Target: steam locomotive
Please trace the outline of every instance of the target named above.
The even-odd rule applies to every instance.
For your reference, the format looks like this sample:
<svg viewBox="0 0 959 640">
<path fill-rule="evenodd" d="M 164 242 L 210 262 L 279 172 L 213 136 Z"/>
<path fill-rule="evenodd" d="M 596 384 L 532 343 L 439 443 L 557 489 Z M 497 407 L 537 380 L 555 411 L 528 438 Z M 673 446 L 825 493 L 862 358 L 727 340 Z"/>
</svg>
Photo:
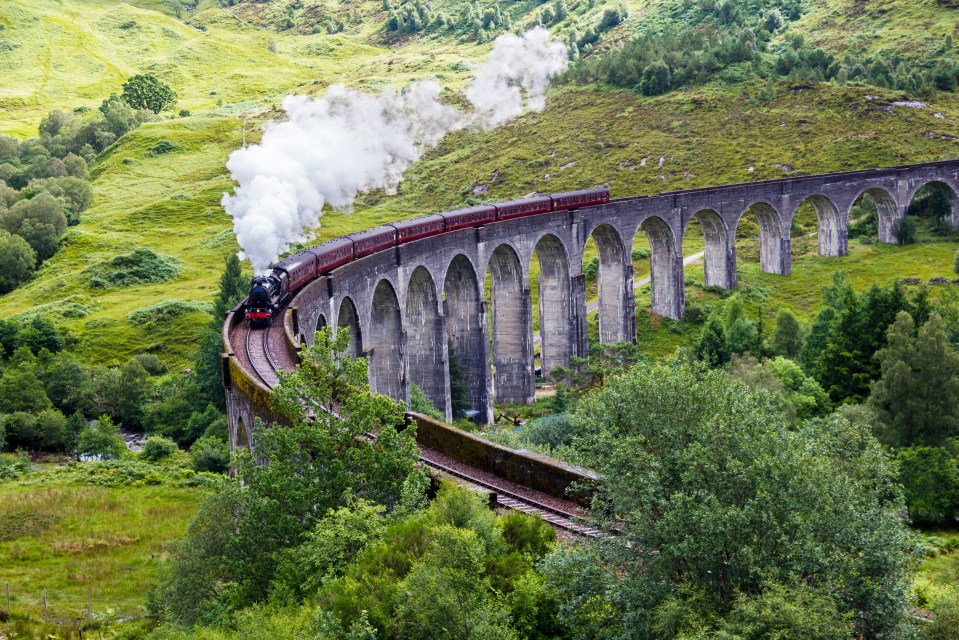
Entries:
<svg viewBox="0 0 959 640">
<path fill-rule="evenodd" d="M 277 314 L 293 295 L 312 280 L 350 262 L 391 247 L 457 230 L 482 226 L 493 222 L 552 212 L 609 203 L 609 189 L 599 188 L 530 198 L 491 205 L 485 205 L 436 214 L 381 226 L 335 239 L 297 253 L 274 265 L 269 274 L 257 276 L 253 279 L 244 315 L 253 327 L 270 325 Z"/>
</svg>

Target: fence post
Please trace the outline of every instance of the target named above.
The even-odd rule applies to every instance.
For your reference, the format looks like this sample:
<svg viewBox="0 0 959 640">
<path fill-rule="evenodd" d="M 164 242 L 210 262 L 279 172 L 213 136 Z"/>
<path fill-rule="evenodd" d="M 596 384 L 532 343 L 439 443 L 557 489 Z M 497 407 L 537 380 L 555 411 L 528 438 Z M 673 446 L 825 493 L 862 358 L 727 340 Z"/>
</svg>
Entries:
<svg viewBox="0 0 959 640">
<path fill-rule="evenodd" d="M 10 595 L 10 588 L 9 583 L 10 582 L 6 583 L 6 592 L 7 610 L 8 616 L 11 612 Z"/>
<path fill-rule="evenodd" d="M 45 623 L 49 622 L 48 621 L 47 598 L 46 589 L 44 589 L 43 592 L 44 619 Z"/>
</svg>

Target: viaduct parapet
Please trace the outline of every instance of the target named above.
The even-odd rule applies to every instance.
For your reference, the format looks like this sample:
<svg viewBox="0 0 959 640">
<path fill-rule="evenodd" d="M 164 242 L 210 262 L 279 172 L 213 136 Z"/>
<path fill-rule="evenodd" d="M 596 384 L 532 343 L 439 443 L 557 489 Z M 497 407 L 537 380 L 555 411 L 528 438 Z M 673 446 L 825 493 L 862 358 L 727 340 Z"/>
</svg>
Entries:
<svg viewBox="0 0 959 640">
<path fill-rule="evenodd" d="M 900 167 L 790 178 L 612 200 L 608 204 L 497 222 L 400 245 L 348 264 L 304 287 L 288 306 L 285 321 L 286 344 L 312 344 L 317 328 L 329 325 L 350 329 L 352 353 L 369 357 L 372 390 L 407 402 L 414 382 L 449 419 L 451 413 L 449 367 L 450 345 L 466 370 L 472 406 L 491 423 L 493 402 L 532 403 L 535 383 L 532 285 L 530 271 L 534 258 L 539 261 L 538 306 L 541 371 L 545 373 L 587 353 L 587 306 L 582 254 L 591 236 L 599 251 L 599 337 L 604 344 L 635 339 L 635 311 L 631 248 L 639 232 L 649 239 L 653 313 L 676 320 L 685 315 L 682 241 L 690 221 L 698 219 L 705 239 L 705 284 L 731 289 L 737 286 L 735 239 L 740 220 L 751 211 L 760 227 L 760 262 L 763 272 L 786 275 L 791 273 L 790 228 L 799 207 L 808 201 L 817 213 L 819 254 L 839 258 L 848 252 L 849 211 L 863 194 L 870 195 L 878 207 L 878 241 L 895 242 L 892 230 L 920 188 L 931 183 L 944 184 L 955 197 L 959 190 L 959 160 Z M 225 327 L 227 384 L 232 432 L 244 415 L 248 426 L 253 415 L 268 418 L 266 407 L 260 408 L 271 383 L 248 372 L 229 336 L 238 322 L 230 315 Z M 488 303 L 484 292 L 488 273 L 493 284 Z"/>
</svg>

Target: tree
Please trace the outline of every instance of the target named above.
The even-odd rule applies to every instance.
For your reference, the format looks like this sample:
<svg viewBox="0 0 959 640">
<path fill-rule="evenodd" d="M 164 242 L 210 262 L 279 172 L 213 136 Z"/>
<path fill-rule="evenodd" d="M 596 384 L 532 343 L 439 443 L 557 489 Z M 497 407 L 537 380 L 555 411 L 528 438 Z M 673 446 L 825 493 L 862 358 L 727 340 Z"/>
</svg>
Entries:
<svg viewBox="0 0 959 640">
<path fill-rule="evenodd" d="M 674 362 L 635 367 L 580 404 L 578 414 L 591 428 L 584 439 L 587 462 L 603 477 L 591 513 L 617 527 L 621 535 L 603 542 L 604 561 L 612 563 L 618 586 L 606 595 L 609 608 L 619 611 L 636 637 L 654 636 L 655 611 L 671 598 L 687 603 L 685 610 L 726 615 L 735 607 L 736 597 L 762 594 L 764 582 L 806 585 L 834 597 L 840 616 L 855 615 L 856 634 L 874 638 L 893 633 L 904 617 L 910 585 L 909 534 L 899 513 L 903 506 L 894 471 L 881 446 L 867 431 L 839 417 L 808 421 L 793 429 L 770 393 L 749 390 L 724 374 Z M 863 554 L 862 540 L 869 540 L 868 553 Z"/>
<path fill-rule="evenodd" d="M 157 462 L 173 455 L 178 449 L 177 443 L 170 439 L 157 435 L 151 435 L 145 442 L 142 450 L 140 454 L 141 458 L 151 462 Z"/>
<path fill-rule="evenodd" d="M 126 450 L 124 443 L 118 434 L 114 425 L 109 416 L 103 415 L 98 419 L 87 426 L 79 435 L 76 452 L 78 456 L 107 460 L 120 458 Z"/>
<path fill-rule="evenodd" d="M 777 315 L 775 328 L 772 340 L 772 348 L 775 353 L 790 359 L 796 359 L 802 347 L 803 341 L 802 331 L 798 321 L 791 311 L 787 309 L 781 309 Z"/>
<path fill-rule="evenodd" d="M 669 67 L 661 60 L 650 65 L 643 71 L 640 89 L 643 95 L 650 96 L 656 96 L 665 93 L 670 89 L 671 75 Z"/>
<path fill-rule="evenodd" d="M 31 199 L 19 201 L 2 215 L 2 226 L 9 232 L 21 236 L 36 252 L 37 261 L 41 262 L 52 256 L 56 251 L 60 241 L 67 228 L 67 219 L 65 215 L 63 201 L 47 193 L 42 193 Z"/>
<path fill-rule="evenodd" d="M 36 265 L 36 252 L 24 239 L 0 228 L 0 294 L 12 291 L 31 275 Z"/>
<path fill-rule="evenodd" d="M 710 314 L 699 339 L 694 346 L 696 357 L 710 367 L 718 367 L 728 363 L 730 356 L 725 329 L 722 319 L 716 314 Z"/>
<path fill-rule="evenodd" d="M 899 477 L 904 489 L 904 496 L 912 519 L 937 522 L 951 521 L 959 505 L 959 467 L 955 458 L 942 447 L 919 447 L 904 447 L 897 452 L 897 460 L 899 464 Z"/>
<path fill-rule="evenodd" d="M 895 221 L 892 226 L 891 232 L 897 243 L 902 245 L 915 243 L 917 239 L 917 226 L 915 221 L 912 217 L 906 216 Z"/>
<path fill-rule="evenodd" d="M 139 74 L 131 77 L 122 85 L 123 92 L 120 97 L 134 109 L 147 109 L 157 114 L 164 109 L 172 107 L 176 104 L 177 95 L 170 87 L 151 74 Z"/>
<path fill-rule="evenodd" d="M 300 544 L 305 534 L 331 510 L 349 503 L 352 495 L 393 508 L 399 503 L 405 481 L 421 473 L 414 467 L 418 459 L 414 428 L 404 427 L 404 406 L 388 397 L 369 392 L 366 358 L 354 360 L 347 354 L 349 331 L 325 328 L 318 332 L 313 345 L 305 350 L 295 373 L 281 375 L 280 384 L 273 390 L 273 411 L 289 417 L 289 428 L 259 429 L 254 458 L 241 458 L 239 475 L 246 485 L 244 515 L 237 524 L 236 555 L 243 560 L 237 570 L 243 577 L 243 599 L 255 600 L 264 595 L 276 568 L 271 553 Z M 255 459 L 270 461 L 268 465 L 256 464 Z M 376 434 L 372 440 L 365 435 Z"/>
<path fill-rule="evenodd" d="M 35 358 L 28 348 L 20 346 L 8 363 L 2 377 L 0 377 L 0 413 L 12 413 L 18 411 L 23 411 L 34 413 L 50 408 L 52 404 L 45 392 L 43 385 L 38 376 L 38 366 Z"/>
<path fill-rule="evenodd" d="M 226 473 L 229 469 L 231 457 L 228 443 L 221 439 L 209 436 L 205 436 L 196 440 L 190 448 L 190 453 L 194 470 L 199 472 Z"/>
<path fill-rule="evenodd" d="M 59 411 L 55 409 L 48 409 L 39 413 L 36 418 L 36 428 L 42 448 L 47 451 L 62 452 L 70 450 L 72 442 L 71 434 L 69 430 L 67 418 Z"/>
<path fill-rule="evenodd" d="M 99 369 L 93 371 L 93 391 L 94 405 L 97 411 L 104 413 L 128 428 L 140 428 L 142 419 L 142 411 L 151 386 L 149 373 L 132 357 L 119 368 Z"/>
<path fill-rule="evenodd" d="M 223 388 L 221 356 L 223 352 L 222 329 L 225 314 L 239 303 L 247 293 L 250 284 L 242 272 L 239 258 L 232 253 L 225 261 L 225 267 L 220 279 L 220 287 L 214 302 L 214 314 L 210 322 L 204 329 L 199 338 L 199 345 L 194 360 L 197 382 L 207 400 L 221 410 L 225 410 L 225 397 Z"/>
<path fill-rule="evenodd" d="M 882 377 L 873 384 L 873 394 L 869 401 L 876 411 L 879 420 L 892 430 L 900 447 L 918 444 L 929 446 L 942 446 L 959 432 L 959 356 L 948 341 L 939 316 L 933 313 L 914 338 L 913 319 L 907 312 L 900 312 L 888 330 L 888 346 L 876 354 L 881 364 Z"/>
</svg>

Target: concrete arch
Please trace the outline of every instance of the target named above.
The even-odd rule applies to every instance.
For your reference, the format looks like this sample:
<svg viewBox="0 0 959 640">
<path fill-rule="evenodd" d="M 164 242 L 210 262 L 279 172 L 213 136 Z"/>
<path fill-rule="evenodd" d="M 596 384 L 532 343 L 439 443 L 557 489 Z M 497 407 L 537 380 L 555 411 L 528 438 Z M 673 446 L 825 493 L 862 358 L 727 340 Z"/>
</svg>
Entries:
<svg viewBox="0 0 959 640">
<path fill-rule="evenodd" d="M 652 310 L 655 314 L 675 320 L 681 319 L 685 315 L 684 285 L 682 256 L 678 254 L 673 231 L 667 222 L 655 215 L 642 221 L 639 229 L 647 235 L 651 249 L 650 267 L 651 271 Z"/>
<path fill-rule="evenodd" d="M 940 179 L 932 179 L 920 183 L 909 193 L 908 197 L 904 199 L 901 209 L 901 217 L 905 216 L 909 207 L 921 189 L 928 186 L 939 186 L 945 188 L 949 195 L 953 205 L 953 210 L 949 221 L 954 229 L 959 228 L 959 194 L 955 186 L 944 180 Z M 895 242 L 895 238 L 892 235 L 890 224 L 889 238 L 888 242 Z"/>
<path fill-rule="evenodd" d="M 236 454 L 243 450 L 253 454 L 253 442 L 246 424 L 248 422 L 252 423 L 248 416 L 246 421 L 243 416 L 239 416 L 237 420 L 236 428 L 234 436 L 233 449 L 233 453 Z"/>
<path fill-rule="evenodd" d="M 337 319 L 337 329 L 348 328 L 350 336 L 348 351 L 349 355 L 354 358 L 362 357 L 363 351 L 362 332 L 358 313 L 355 304 L 352 299 L 348 297 L 344 297 L 340 304 Z"/>
<path fill-rule="evenodd" d="M 818 251 L 820 256 L 833 257 L 840 257 L 848 254 L 848 210 L 843 216 L 833 201 L 827 196 L 820 194 L 814 194 L 805 198 L 796 208 L 807 202 L 811 204 L 816 213 L 818 225 Z"/>
<path fill-rule="evenodd" d="M 737 278 L 735 260 L 735 245 L 725 221 L 714 209 L 703 209 L 698 211 L 691 217 L 684 230 L 684 239 L 690 222 L 694 219 L 698 221 L 702 229 L 705 243 L 704 254 L 704 265 L 705 285 L 733 289 L 737 287 Z"/>
<path fill-rule="evenodd" d="M 600 343 L 611 344 L 635 339 L 633 280 L 631 256 L 627 251 L 621 235 L 611 224 L 600 224 L 593 229 L 590 235 L 596 243 L 599 255 L 598 291 L 599 297 L 598 319 Z"/>
<path fill-rule="evenodd" d="M 471 260 L 463 254 L 457 254 L 450 262 L 444 281 L 444 310 L 448 341 L 465 370 L 471 406 L 485 422 L 492 422 L 492 409 L 490 393 L 489 342 L 486 330 L 486 317 L 485 304 L 476 271 Z"/>
<path fill-rule="evenodd" d="M 778 210 L 770 203 L 763 201 L 755 201 L 745 208 L 736 221 L 736 229 L 742 219 L 750 210 L 756 215 L 760 229 L 760 268 L 764 272 L 782 275 L 788 275 L 791 271 L 790 240 L 788 234 L 784 232 L 782 220 Z"/>
<path fill-rule="evenodd" d="M 891 243 L 895 241 L 892 232 L 892 227 L 901 214 L 899 204 L 894 196 L 886 189 L 879 187 L 869 187 L 859 192 L 852 201 L 850 205 L 850 210 L 862 196 L 869 195 L 875 203 L 877 210 L 877 220 L 878 238 L 880 242 Z M 846 216 L 847 222 L 851 213 L 847 212 Z"/>
<path fill-rule="evenodd" d="M 376 392 L 404 402 L 408 399 L 403 362 L 403 331 L 400 307 L 394 287 L 388 279 L 381 279 L 374 290 L 371 306 L 369 330 L 370 360 L 369 370 L 372 389 Z"/>
<path fill-rule="evenodd" d="M 552 368 L 568 366 L 570 358 L 574 353 L 574 340 L 571 316 L 572 308 L 572 291 L 570 275 L 570 267 L 567 249 L 561 240 L 554 234 L 544 234 L 538 240 L 534 249 L 539 261 L 540 269 L 538 306 L 541 342 L 541 367 L 543 376 L 548 377 Z"/>
<path fill-rule="evenodd" d="M 410 382 L 419 386 L 437 409 L 449 419 L 449 382 L 447 373 L 445 325 L 439 307 L 439 301 L 434 281 L 431 275 L 425 267 L 419 266 L 412 271 L 407 289 L 405 316 L 408 367 Z"/>
<path fill-rule="evenodd" d="M 490 256 L 488 270 L 491 276 L 492 286 L 490 301 L 492 309 L 492 360 L 494 372 L 494 396 L 496 402 L 530 403 L 534 400 L 535 382 L 533 371 L 531 296 L 529 288 L 524 285 L 524 271 L 517 251 L 509 244 L 504 243 L 496 247 Z"/>
<path fill-rule="evenodd" d="M 319 313 L 317 317 L 316 328 L 316 333 L 328 326 L 328 323 L 326 317 L 323 313 Z"/>
</svg>

